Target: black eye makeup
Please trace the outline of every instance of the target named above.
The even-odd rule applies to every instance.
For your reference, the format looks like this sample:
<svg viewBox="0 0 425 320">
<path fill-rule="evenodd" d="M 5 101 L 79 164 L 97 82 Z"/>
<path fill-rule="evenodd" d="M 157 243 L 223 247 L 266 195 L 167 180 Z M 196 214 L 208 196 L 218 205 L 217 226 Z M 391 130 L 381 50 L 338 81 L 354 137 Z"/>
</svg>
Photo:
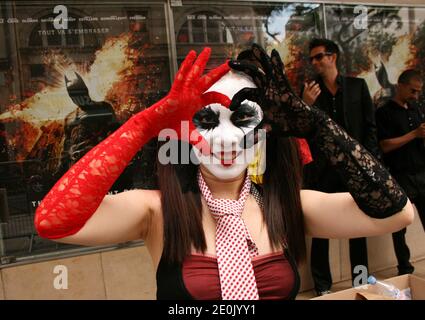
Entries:
<svg viewBox="0 0 425 320">
<path fill-rule="evenodd" d="M 233 112 L 230 118 L 230 119 L 235 126 L 242 127 L 246 127 L 252 125 L 256 125 L 261 121 L 260 116 L 255 106 L 245 101 Z"/>
<path fill-rule="evenodd" d="M 219 118 L 220 114 L 219 111 L 215 111 L 210 108 L 212 107 L 207 107 L 198 111 L 193 117 L 193 122 L 196 127 L 202 129 L 209 130 L 213 129 L 219 125 Z"/>
</svg>

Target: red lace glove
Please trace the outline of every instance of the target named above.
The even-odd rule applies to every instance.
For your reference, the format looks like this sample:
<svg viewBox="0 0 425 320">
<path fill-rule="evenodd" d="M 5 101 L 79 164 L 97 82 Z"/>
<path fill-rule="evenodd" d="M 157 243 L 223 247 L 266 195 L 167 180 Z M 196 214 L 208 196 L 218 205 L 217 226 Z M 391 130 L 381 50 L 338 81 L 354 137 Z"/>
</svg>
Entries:
<svg viewBox="0 0 425 320">
<path fill-rule="evenodd" d="M 35 227 L 41 237 L 53 239 L 61 238 L 74 234 L 79 231 L 98 208 L 105 195 L 135 155 L 147 141 L 155 137 L 165 128 L 171 128 L 180 133 L 180 121 L 188 121 L 191 135 L 188 141 L 194 144 L 205 146 L 202 142 L 206 143 L 195 129 L 192 123 L 192 116 L 204 105 L 200 95 L 230 70 L 226 63 L 213 70 L 208 74 L 201 77 L 210 55 L 210 49 L 206 47 L 196 60 L 196 53 L 192 50 L 184 60 L 177 74 L 169 94 L 158 102 L 147 109 L 133 116 L 115 132 L 91 150 L 74 165 L 54 186 L 49 192 L 36 210 L 35 219 Z"/>
</svg>

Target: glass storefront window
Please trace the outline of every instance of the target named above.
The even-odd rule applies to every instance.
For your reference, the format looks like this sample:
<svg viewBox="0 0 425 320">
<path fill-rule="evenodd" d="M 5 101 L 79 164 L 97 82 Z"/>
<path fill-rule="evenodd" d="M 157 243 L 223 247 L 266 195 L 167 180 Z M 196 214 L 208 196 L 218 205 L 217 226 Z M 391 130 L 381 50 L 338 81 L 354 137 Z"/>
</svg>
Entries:
<svg viewBox="0 0 425 320">
<path fill-rule="evenodd" d="M 179 65 L 191 48 L 199 52 L 206 46 L 213 48 L 208 70 L 232 58 L 255 42 L 269 50 L 277 49 L 283 58 L 289 79 L 295 89 L 299 90 L 306 79 L 312 79 L 308 58 L 308 42 L 314 37 L 326 37 L 336 41 L 342 50 L 340 63 L 343 74 L 365 77 L 374 100 L 378 105 L 391 95 L 398 75 L 403 69 L 414 67 L 425 73 L 425 7 L 374 6 L 298 2 L 258 1 L 169 1 L 162 0 L 90 1 L 86 3 L 68 0 L 59 2 L 1 1 L 0 7 L 0 264 L 37 259 L 51 255 L 63 255 L 111 248 L 85 248 L 62 244 L 39 238 L 33 227 L 34 212 L 43 197 L 64 172 L 96 144 L 135 113 L 149 106 L 166 94 Z M 155 188 L 155 167 L 156 145 L 154 141 L 142 149 L 109 192 L 115 193 L 134 188 Z M 101 117 L 84 125 L 79 124 L 78 119 L 84 111 L 84 99 L 88 99 L 115 116 L 116 122 Z M 89 97 L 80 97 L 66 85 L 71 81 L 78 81 L 89 89 Z M 54 12 L 57 5 L 63 5 L 59 11 Z M 143 242 L 127 244 L 138 245 Z"/>
</svg>

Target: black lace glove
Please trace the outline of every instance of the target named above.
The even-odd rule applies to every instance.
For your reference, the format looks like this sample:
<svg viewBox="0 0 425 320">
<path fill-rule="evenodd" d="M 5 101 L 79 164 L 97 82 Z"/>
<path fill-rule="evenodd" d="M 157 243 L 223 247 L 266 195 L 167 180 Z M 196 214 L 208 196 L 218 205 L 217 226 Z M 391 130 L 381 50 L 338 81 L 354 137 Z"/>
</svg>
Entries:
<svg viewBox="0 0 425 320">
<path fill-rule="evenodd" d="M 257 102 L 262 108 L 265 118 L 253 132 L 254 135 L 258 129 L 264 129 L 268 132 L 277 131 L 277 134 L 306 138 L 309 144 L 316 145 L 318 150 L 337 170 L 360 209 L 370 216 L 376 218 L 384 218 L 394 214 L 402 209 L 407 204 L 407 197 L 403 191 L 389 173 L 365 148 L 352 138 L 324 112 L 316 107 L 307 105 L 294 93 L 284 72 L 284 66 L 277 51 L 273 50 L 270 58 L 262 48 L 254 44 L 251 49 L 243 52 L 238 57 L 238 61 L 229 62 L 230 67 L 236 70 L 245 72 L 252 77 L 258 88 L 245 88 L 238 92 L 232 100 L 230 108 L 234 111 L 245 99 Z"/>
</svg>

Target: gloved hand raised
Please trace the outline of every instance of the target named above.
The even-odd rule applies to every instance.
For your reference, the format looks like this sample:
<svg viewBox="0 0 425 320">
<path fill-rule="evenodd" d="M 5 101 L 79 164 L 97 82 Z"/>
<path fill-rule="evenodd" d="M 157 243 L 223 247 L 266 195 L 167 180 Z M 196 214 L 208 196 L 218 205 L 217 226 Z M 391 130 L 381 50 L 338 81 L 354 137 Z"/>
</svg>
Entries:
<svg viewBox="0 0 425 320">
<path fill-rule="evenodd" d="M 293 91 L 284 71 L 284 66 L 280 57 L 277 51 L 273 49 L 270 58 L 261 46 L 254 44 L 250 50 L 243 51 L 238 57 L 238 60 L 229 62 L 230 67 L 236 70 L 244 72 L 251 76 L 258 88 L 245 88 L 238 92 L 233 99 L 230 109 L 234 110 L 246 99 L 257 102 L 262 108 L 264 115 L 264 120 L 258 127 L 267 131 L 278 130 L 280 134 L 299 137 L 307 137 L 314 129 L 316 124 L 314 114 L 310 106 L 301 100 Z"/>
<path fill-rule="evenodd" d="M 158 136 L 162 129 L 172 129 L 176 131 L 181 140 L 186 140 L 195 146 L 202 147 L 202 151 L 207 151 L 208 145 L 197 131 L 192 121 L 193 115 L 205 105 L 202 99 L 202 93 L 210 87 L 226 73 L 230 70 L 229 65 L 225 63 L 203 76 L 202 75 L 211 53 L 211 48 L 205 48 L 196 60 L 196 52 L 191 50 L 183 62 L 176 76 L 173 84 L 167 96 L 144 111 L 143 112 L 143 123 L 149 123 L 149 132 L 152 137 Z M 186 120 L 189 124 L 189 136 L 181 135 L 181 122 Z"/>
</svg>

